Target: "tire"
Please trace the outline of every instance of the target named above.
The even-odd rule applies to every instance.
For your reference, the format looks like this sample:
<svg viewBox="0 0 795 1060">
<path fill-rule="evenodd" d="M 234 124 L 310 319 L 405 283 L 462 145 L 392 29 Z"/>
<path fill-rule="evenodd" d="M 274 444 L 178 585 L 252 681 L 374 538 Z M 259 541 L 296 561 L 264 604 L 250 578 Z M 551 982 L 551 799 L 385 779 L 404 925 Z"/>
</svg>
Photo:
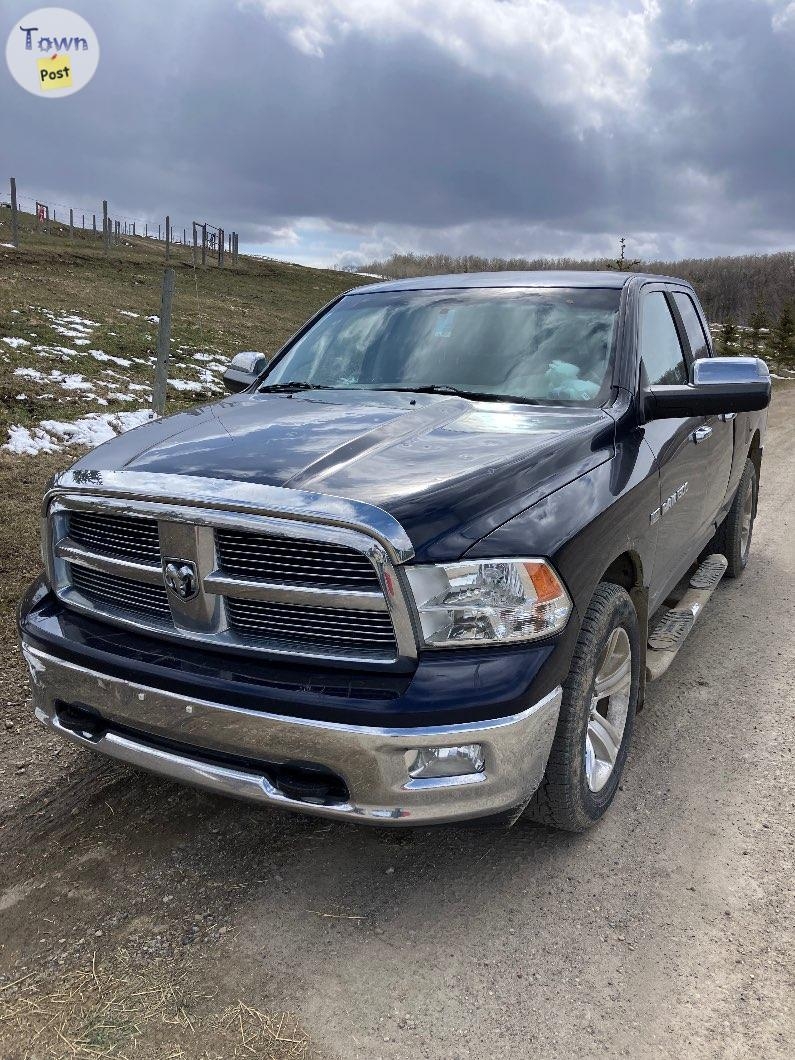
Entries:
<svg viewBox="0 0 795 1060">
<path fill-rule="evenodd" d="M 573 832 L 582 832 L 599 820 L 611 804 L 619 785 L 630 743 L 640 684 L 641 645 L 637 615 L 628 593 L 617 585 L 603 582 L 597 587 L 585 615 L 574 653 L 571 669 L 563 685 L 563 698 L 555 737 L 544 777 L 525 813 L 532 820 Z M 607 660 L 622 659 L 623 648 L 626 688 L 597 699 L 596 684 L 600 668 L 609 672 L 600 679 L 604 689 L 611 669 Z M 600 742 L 607 733 L 619 738 L 611 741 L 613 748 L 617 747 L 612 766 L 606 775 L 605 745 Z M 619 734 L 618 723 L 623 708 L 625 712 L 623 726 Z"/>
<path fill-rule="evenodd" d="M 716 549 L 726 557 L 728 564 L 725 576 L 731 578 L 739 578 L 747 564 L 750 550 L 757 505 L 758 483 L 756 468 L 750 458 L 746 463 L 731 507 L 716 536 Z"/>
</svg>

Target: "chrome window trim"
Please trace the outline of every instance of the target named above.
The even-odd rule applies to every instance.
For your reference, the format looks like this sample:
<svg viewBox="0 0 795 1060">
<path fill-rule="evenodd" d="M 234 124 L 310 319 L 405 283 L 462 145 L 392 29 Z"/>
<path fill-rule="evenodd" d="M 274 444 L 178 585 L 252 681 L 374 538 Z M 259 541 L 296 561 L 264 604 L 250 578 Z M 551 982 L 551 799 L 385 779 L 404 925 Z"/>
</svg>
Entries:
<svg viewBox="0 0 795 1060">
<path fill-rule="evenodd" d="M 322 523 L 320 513 L 323 506 L 314 499 L 311 519 L 306 508 L 297 516 L 291 490 L 279 489 L 286 510 L 274 511 L 275 494 L 269 492 L 267 510 L 254 512 L 250 506 L 214 508 L 216 497 L 205 497 L 203 507 L 196 496 L 183 503 L 171 496 L 180 478 L 168 476 L 171 486 L 160 489 L 158 497 L 135 497 L 120 473 L 125 488 L 105 494 L 105 481 L 85 481 L 76 489 L 76 471 L 58 478 L 45 495 L 43 550 L 50 583 L 59 597 L 75 611 L 101 618 L 117 626 L 167 638 L 171 641 L 201 643 L 209 647 L 265 655 L 392 667 L 416 660 L 418 648 L 405 581 L 396 558 L 409 550 L 399 544 L 401 535 L 392 528 L 389 549 L 384 542 L 385 523 L 378 520 L 378 530 L 366 522 L 356 526 L 340 521 L 335 502 L 329 505 L 339 521 Z M 203 590 L 197 603 L 180 604 L 170 592 L 173 622 L 153 616 L 139 619 L 110 605 L 100 608 L 71 585 L 66 564 L 72 561 L 103 572 L 152 584 L 163 584 L 162 567 L 142 564 L 116 556 L 97 553 L 67 538 L 65 514 L 70 510 L 157 520 L 160 529 L 161 547 L 180 526 L 195 533 L 195 555 L 171 556 L 163 552 L 163 561 L 172 558 L 196 559 L 200 554 L 199 575 Z M 237 579 L 218 569 L 213 529 L 228 528 L 284 538 L 302 538 L 318 543 L 343 544 L 364 554 L 373 564 L 381 591 L 303 587 Z M 394 630 L 398 655 L 374 648 L 372 653 L 335 651 L 306 643 L 258 643 L 255 638 L 230 630 L 224 595 L 309 606 L 389 612 Z M 360 505 L 361 515 L 374 506 Z M 156 480 L 162 476 L 133 476 Z M 398 526 L 391 516 L 381 513 Z"/>
</svg>

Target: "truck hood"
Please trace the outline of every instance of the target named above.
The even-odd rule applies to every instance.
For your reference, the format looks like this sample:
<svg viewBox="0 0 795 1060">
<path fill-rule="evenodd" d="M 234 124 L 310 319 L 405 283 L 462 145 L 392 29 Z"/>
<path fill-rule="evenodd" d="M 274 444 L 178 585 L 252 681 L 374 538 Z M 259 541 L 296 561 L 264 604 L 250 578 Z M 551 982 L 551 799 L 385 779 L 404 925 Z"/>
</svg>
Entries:
<svg viewBox="0 0 795 1060">
<path fill-rule="evenodd" d="M 75 468 L 198 476 L 303 489 L 365 501 L 382 507 L 401 522 L 412 541 L 418 560 L 457 559 L 473 544 L 515 514 L 613 456 L 613 420 L 601 409 L 557 408 L 465 400 L 457 397 L 339 390 L 281 394 L 245 394 L 140 427 L 101 446 L 79 462 Z"/>
</svg>

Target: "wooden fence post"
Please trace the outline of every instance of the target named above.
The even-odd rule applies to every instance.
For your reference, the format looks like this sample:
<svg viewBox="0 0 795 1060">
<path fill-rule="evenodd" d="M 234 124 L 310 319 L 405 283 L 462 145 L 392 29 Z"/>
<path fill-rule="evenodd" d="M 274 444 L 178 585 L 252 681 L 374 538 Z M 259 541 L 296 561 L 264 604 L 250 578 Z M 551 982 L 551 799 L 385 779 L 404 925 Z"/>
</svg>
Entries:
<svg viewBox="0 0 795 1060">
<path fill-rule="evenodd" d="M 136 224 L 135 220 L 132 224 L 132 234 L 135 238 L 136 234 Z"/>
<path fill-rule="evenodd" d="M 106 255 L 108 253 L 110 242 L 110 237 L 108 215 L 108 207 L 107 200 L 103 200 L 103 250 Z"/>
<path fill-rule="evenodd" d="M 95 237 L 97 233 L 96 220 L 96 216 L 95 212 L 92 216 L 93 224 L 93 234 Z"/>
<path fill-rule="evenodd" d="M 168 214 L 165 219 L 165 258 L 168 262 L 170 255 L 170 244 L 171 234 L 170 219 Z"/>
<path fill-rule="evenodd" d="M 156 370 L 153 391 L 153 410 L 157 416 L 162 416 L 165 411 L 170 348 L 171 317 L 175 278 L 175 273 L 173 267 L 167 267 L 164 271 L 161 299 L 161 305 L 157 341 L 157 353 Z"/>
<path fill-rule="evenodd" d="M 15 178 L 11 177 L 10 181 L 12 216 L 12 242 L 15 248 L 19 248 L 19 237 L 18 220 L 17 199 L 16 182 Z"/>
<path fill-rule="evenodd" d="M 73 210 L 74 209 L 70 208 L 69 213 L 69 237 L 71 243 L 73 240 Z"/>
<path fill-rule="evenodd" d="M 193 255 L 193 265 L 195 269 L 197 262 L 197 226 L 195 220 L 192 224 L 192 233 Z"/>
<path fill-rule="evenodd" d="M 82 217 L 82 222 L 81 227 L 84 232 L 85 228 L 85 215 L 83 212 Z"/>
</svg>

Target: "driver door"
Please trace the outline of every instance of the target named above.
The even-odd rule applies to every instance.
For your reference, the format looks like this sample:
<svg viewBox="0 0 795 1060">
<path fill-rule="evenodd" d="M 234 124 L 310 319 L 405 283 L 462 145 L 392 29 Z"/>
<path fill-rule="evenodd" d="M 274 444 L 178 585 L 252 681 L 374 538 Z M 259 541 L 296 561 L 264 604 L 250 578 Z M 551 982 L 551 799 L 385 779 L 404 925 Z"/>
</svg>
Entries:
<svg viewBox="0 0 795 1060">
<path fill-rule="evenodd" d="M 659 506 L 648 515 L 650 523 L 658 523 L 657 546 L 651 580 L 652 608 L 658 605 L 698 556 L 704 491 L 707 483 L 707 470 L 698 432 L 705 426 L 705 417 L 653 420 L 645 424 L 645 437 L 657 459 L 660 489 Z M 640 352 L 641 368 L 641 386 L 687 384 L 689 377 L 688 364 L 665 287 L 656 285 L 644 288 L 641 302 Z"/>
</svg>

